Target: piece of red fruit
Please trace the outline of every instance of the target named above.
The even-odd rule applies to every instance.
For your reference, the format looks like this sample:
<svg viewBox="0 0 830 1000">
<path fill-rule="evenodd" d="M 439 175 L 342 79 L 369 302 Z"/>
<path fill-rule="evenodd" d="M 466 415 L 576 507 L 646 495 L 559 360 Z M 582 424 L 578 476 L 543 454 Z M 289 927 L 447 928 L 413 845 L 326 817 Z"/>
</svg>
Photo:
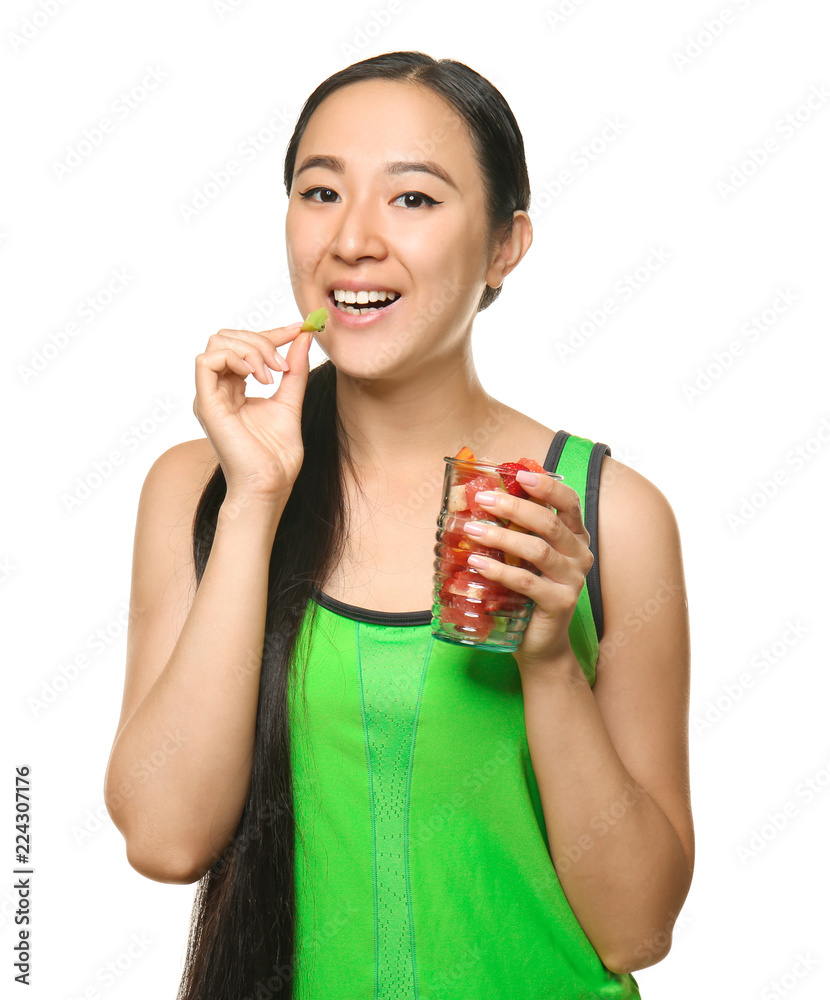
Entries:
<svg viewBox="0 0 830 1000">
<path fill-rule="evenodd" d="M 528 471 L 536 473 L 545 473 L 546 471 L 535 459 L 523 457 L 518 459 L 518 464 L 524 465 Z"/>
<path fill-rule="evenodd" d="M 466 484 L 467 508 L 473 517 L 492 519 L 492 511 L 485 510 L 475 502 L 475 494 L 481 491 L 489 491 L 501 488 L 501 479 L 497 476 L 480 473 Z"/>
<path fill-rule="evenodd" d="M 473 638 L 486 640 L 491 630 L 492 624 L 490 620 L 485 618 L 475 619 L 466 615 L 464 611 L 453 607 L 445 607 L 441 609 L 440 618 L 441 622 L 455 625 L 463 635 Z"/>
<path fill-rule="evenodd" d="M 508 462 L 500 465 L 497 470 L 500 474 L 505 487 L 508 493 L 514 496 L 524 499 L 528 498 L 528 494 L 516 480 L 516 473 L 519 471 L 530 471 L 527 466 L 521 463 L 512 462 Z"/>
</svg>

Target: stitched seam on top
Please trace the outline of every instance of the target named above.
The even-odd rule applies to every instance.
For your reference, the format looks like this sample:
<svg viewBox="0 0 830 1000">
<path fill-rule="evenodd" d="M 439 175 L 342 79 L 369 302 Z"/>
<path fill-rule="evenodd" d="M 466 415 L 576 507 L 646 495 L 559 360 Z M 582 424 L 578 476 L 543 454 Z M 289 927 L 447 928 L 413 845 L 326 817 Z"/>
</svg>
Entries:
<svg viewBox="0 0 830 1000">
<path fill-rule="evenodd" d="M 364 731 L 364 738 L 366 753 L 370 811 L 372 835 L 372 872 L 374 923 L 374 1000 L 378 1000 L 379 992 L 379 915 L 377 873 L 377 843 L 375 821 L 375 808 L 371 761 L 370 747 L 365 705 L 360 649 L 360 623 L 355 621 L 355 636 L 356 656 L 361 704 L 361 712 Z"/>
<path fill-rule="evenodd" d="M 435 640 L 434 636 L 430 635 L 424 659 L 413 727 L 411 743 L 410 757 L 407 778 L 407 788 L 404 823 L 404 839 L 405 879 L 409 917 L 414 994 L 417 1000 L 419 995 L 413 911 L 411 889 L 409 855 L 409 824 L 411 797 L 411 788 L 417 731 L 423 692 L 429 663 Z"/>
</svg>

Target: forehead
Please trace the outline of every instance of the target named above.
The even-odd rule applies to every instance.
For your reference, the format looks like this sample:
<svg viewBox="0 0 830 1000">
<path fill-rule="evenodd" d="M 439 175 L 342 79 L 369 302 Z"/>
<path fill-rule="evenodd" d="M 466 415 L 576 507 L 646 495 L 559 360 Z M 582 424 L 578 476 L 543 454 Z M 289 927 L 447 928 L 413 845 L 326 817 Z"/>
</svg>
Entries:
<svg viewBox="0 0 830 1000">
<path fill-rule="evenodd" d="M 328 96 L 312 114 L 299 145 L 296 162 L 297 167 L 309 155 L 328 154 L 342 157 L 348 165 L 381 168 L 382 163 L 398 160 L 434 160 L 445 166 L 454 178 L 468 183 L 480 174 L 478 164 L 465 122 L 447 101 L 428 87 L 407 81 L 368 80 L 346 85 Z"/>
</svg>

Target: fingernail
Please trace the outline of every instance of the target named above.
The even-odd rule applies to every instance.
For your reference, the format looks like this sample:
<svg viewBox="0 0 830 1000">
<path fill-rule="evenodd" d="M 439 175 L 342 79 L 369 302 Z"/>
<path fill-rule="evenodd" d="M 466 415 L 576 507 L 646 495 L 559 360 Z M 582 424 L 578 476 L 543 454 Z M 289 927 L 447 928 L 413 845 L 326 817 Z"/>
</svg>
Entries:
<svg viewBox="0 0 830 1000">
<path fill-rule="evenodd" d="M 516 480 L 525 485 L 535 486 L 538 485 L 539 479 L 538 475 L 527 471 L 521 470 L 516 473 Z"/>
<path fill-rule="evenodd" d="M 464 531 L 471 535 L 480 537 L 484 535 L 488 530 L 486 526 L 470 521 L 468 521 L 464 526 Z"/>
<path fill-rule="evenodd" d="M 475 496 L 475 500 L 479 505 L 486 506 L 493 506 L 496 502 L 496 497 L 494 493 L 490 492 L 478 492 Z"/>
</svg>

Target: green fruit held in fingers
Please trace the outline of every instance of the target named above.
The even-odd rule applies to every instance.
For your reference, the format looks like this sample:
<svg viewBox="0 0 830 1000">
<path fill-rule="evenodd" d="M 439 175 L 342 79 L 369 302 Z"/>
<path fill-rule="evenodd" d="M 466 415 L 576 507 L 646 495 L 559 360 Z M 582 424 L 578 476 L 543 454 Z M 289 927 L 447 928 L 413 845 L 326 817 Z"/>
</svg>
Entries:
<svg viewBox="0 0 830 1000">
<path fill-rule="evenodd" d="M 325 329 L 328 316 L 328 309 L 325 306 L 310 313 L 305 320 L 301 328 L 300 332 L 319 332 Z"/>
</svg>

